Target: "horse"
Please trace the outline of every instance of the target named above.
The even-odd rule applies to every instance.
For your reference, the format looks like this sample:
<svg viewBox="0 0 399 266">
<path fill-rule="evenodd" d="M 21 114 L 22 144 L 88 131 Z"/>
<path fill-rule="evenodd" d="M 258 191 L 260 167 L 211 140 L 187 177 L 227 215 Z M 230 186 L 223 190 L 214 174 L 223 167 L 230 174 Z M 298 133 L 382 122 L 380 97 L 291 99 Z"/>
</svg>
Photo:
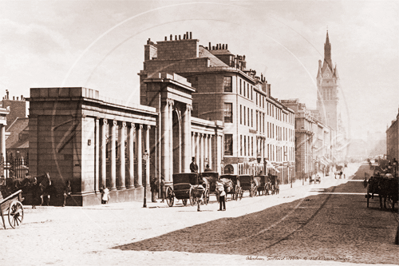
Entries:
<svg viewBox="0 0 399 266">
<path fill-rule="evenodd" d="M 47 197 L 47 206 L 49 206 L 50 200 L 50 195 L 54 193 L 55 188 L 52 184 L 51 179 L 49 173 L 44 173 L 43 175 L 35 177 L 37 181 L 36 180 L 36 184 L 33 188 L 33 193 L 32 208 L 35 209 L 36 207 L 34 203 L 35 203 L 35 199 L 40 198 L 40 205 L 38 206 L 42 206 L 44 202 L 44 197 Z"/>
<path fill-rule="evenodd" d="M 398 200 L 398 180 L 388 173 L 380 178 L 379 177 L 378 184 L 378 192 L 380 200 L 380 207 L 382 210 L 383 206 L 386 210 L 386 204 L 387 198 L 392 204 L 392 210 L 394 210 L 394 206 L 395 204 Z M 381 203 L 384 198 L 384 204 Z"/>
<path fill-rule="evenodd" d="M 24 194 L 25 193 L 26 193 L 28 188 L 33 185 L 35 185 L 36 179 L 34 178 L 24 177 L 26 178 L 6 178 L 5 181 L 5 185 L 1 186 L 0 187 L 3 198 L 5 198 L 10 195 L 19 190 L 22 190 Z"/>
</svg>

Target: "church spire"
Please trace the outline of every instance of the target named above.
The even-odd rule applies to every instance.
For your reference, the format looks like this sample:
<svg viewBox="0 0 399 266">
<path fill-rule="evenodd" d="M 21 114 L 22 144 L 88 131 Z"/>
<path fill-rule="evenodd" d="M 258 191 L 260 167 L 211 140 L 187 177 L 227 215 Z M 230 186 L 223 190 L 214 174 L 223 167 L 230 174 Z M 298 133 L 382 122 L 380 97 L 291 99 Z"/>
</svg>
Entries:
<svg viewBox="0 0 399 266">
<path fill-rule="evenodd" d="M 327 29 L 326 40 L 326 41 L 324 45 L 324 63 L 327 63 L 331 71 L 332 70 L 333 70 L 332 66 L 331 53 L 331 45 L 329 39 L 328 31 Z"/>
</svg>

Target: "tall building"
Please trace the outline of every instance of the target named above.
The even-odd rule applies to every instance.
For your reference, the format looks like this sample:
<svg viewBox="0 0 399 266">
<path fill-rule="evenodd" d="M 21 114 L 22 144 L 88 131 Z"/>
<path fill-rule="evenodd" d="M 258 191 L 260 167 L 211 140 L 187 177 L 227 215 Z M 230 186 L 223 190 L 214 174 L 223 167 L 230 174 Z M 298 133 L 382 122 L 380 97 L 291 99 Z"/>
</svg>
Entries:
<svg viewBox="0 0 399 266">
<path fill-rule="evenodd" d="M 338 94 L 339 78 L 336 65 L 334 66 L 332 62 L 331 53 L 331 44 L 329 40 L 329 36 L 327 31 L 326 37 L 326 41 L 324 45 L 324 61 L 319 60 L 319 63 L 317 75 L 317 86 L 318 90 L 317 99 L 317 109 L 320 114 L 321 122 L 331 128 L 335 131 L 337 131 L 339 127 L 338 124 L 339 123 L 338 102 L 339 101 Z"/>
<path fill-rule="evenodd" d="M 153 42 L 149 39 L 144 49 L 144 69 L 139 73 L 141 82 L 141 105 L 150 105 L 151 98 L 147 97 L 148 89 L 144 80 L 148 78 L 154 73 L 165 71 L 183 76 L 191 83 L 195 90 L 192 95 L 193 99 L 193 105 L 192 116 L 208 120 L 219 120 L 224 121 L 224 140 L 222 168 L 222 172 L 238 174 L 266 172 L 264 168 L 265 159 L 270 162 L 268 166 L 272 169 L 282 168 L 279 174 L 289 175 L 286 169 L 290 168 L 293 174 L 294 160 L 294 112 L 275 99 L 271 95 L 271 87 L 262 74 L 257 74 L 255 70 L 248 69 L 245 55 L 234 55 L 228 48 L 228 44 L 220 44 L 204 46 L 200 45 L 198 39 L 193 39 L 192 34 L 187 32 L 183 37 L 175 35 L 162 41 Z M 197 157 L 197 163 L 201 164 Z M 281 181 L 288 180 L 288 177 Z"/>
</svg>

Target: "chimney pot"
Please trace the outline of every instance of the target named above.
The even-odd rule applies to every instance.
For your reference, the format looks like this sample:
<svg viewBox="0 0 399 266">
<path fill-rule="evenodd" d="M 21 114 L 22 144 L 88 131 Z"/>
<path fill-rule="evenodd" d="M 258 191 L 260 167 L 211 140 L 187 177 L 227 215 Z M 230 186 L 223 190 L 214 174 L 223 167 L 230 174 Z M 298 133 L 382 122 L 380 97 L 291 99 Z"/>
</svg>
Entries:
<svg viewBox="0 0 399 266">
<path fill-rule="evenodd" d="M 228 44 L 226 44 L 225 48 L 226 46 L 226 51 L 228 48 Z"/>
<path fill-rule="evenodd" d="M 188 39 L 192 39 L 192 32 L 190 32 L 190 38 Z"/>
<path fill-rule="evenodd" d="M 211 50 L 211 42 L 209 42 L 209 50 Z"/>
<path fill-rule="evenodd" d="M 177 40 L 177 35 L 175 35 L 175 40 Z"/>
<path fill-rule="evenodd" d="M 173 37 L 171 33 L 170 36 L 170 40 L 173 40 Z"/>
<path fill-rule="evenodd" d="M 186 35 L 186 39 L 189 39 L 189 32 L 187 30 Z"/>
<path fill-rule="evenodd" d="M 13 96 L 13 100 L 15 100 L 15 96 Z"/>
<path fill-rule="evenodd" d="M 165 41 L 167 41 L 167 36 L 165 36 Z"/>
<path fill-rule="evenodd" d="M 21 96 L 21 100 L 23 100 L 24 99 L 22 94 Z"/>
</svg>

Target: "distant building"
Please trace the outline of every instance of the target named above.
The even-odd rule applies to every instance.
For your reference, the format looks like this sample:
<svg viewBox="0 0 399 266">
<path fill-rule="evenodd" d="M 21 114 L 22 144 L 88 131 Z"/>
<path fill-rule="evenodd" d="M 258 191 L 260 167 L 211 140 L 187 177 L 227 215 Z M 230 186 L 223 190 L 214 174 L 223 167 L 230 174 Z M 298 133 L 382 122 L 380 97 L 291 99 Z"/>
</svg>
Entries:
<svg viewBox="0 0 399 266">
<path fill-rule="evenodd" d="M 301 178 L 306 177 L 316 172 L 327 172 L 333 161 L 334 134 L 335 132 L 328 127 L 319 122 L 316 117 L 314 117 L 312 110 L 307 109 L 305 104 L 299 102 L 299 99 L 293 99 L 291 100 L 282 100 L 282 103 L 286 106 L 295 111 L 295 161 L 296 177 Z"/>
<path fill-rule="evenodd" d="M 399 111 L 398 113 L 395 120 L 392 120 L 392 122 L 388 129 L 386 131 L 386 143 L 387 159 L 392 161 L 394 159 L 399 160 L 399 129 L 398 125 Z"/>
</svg>

